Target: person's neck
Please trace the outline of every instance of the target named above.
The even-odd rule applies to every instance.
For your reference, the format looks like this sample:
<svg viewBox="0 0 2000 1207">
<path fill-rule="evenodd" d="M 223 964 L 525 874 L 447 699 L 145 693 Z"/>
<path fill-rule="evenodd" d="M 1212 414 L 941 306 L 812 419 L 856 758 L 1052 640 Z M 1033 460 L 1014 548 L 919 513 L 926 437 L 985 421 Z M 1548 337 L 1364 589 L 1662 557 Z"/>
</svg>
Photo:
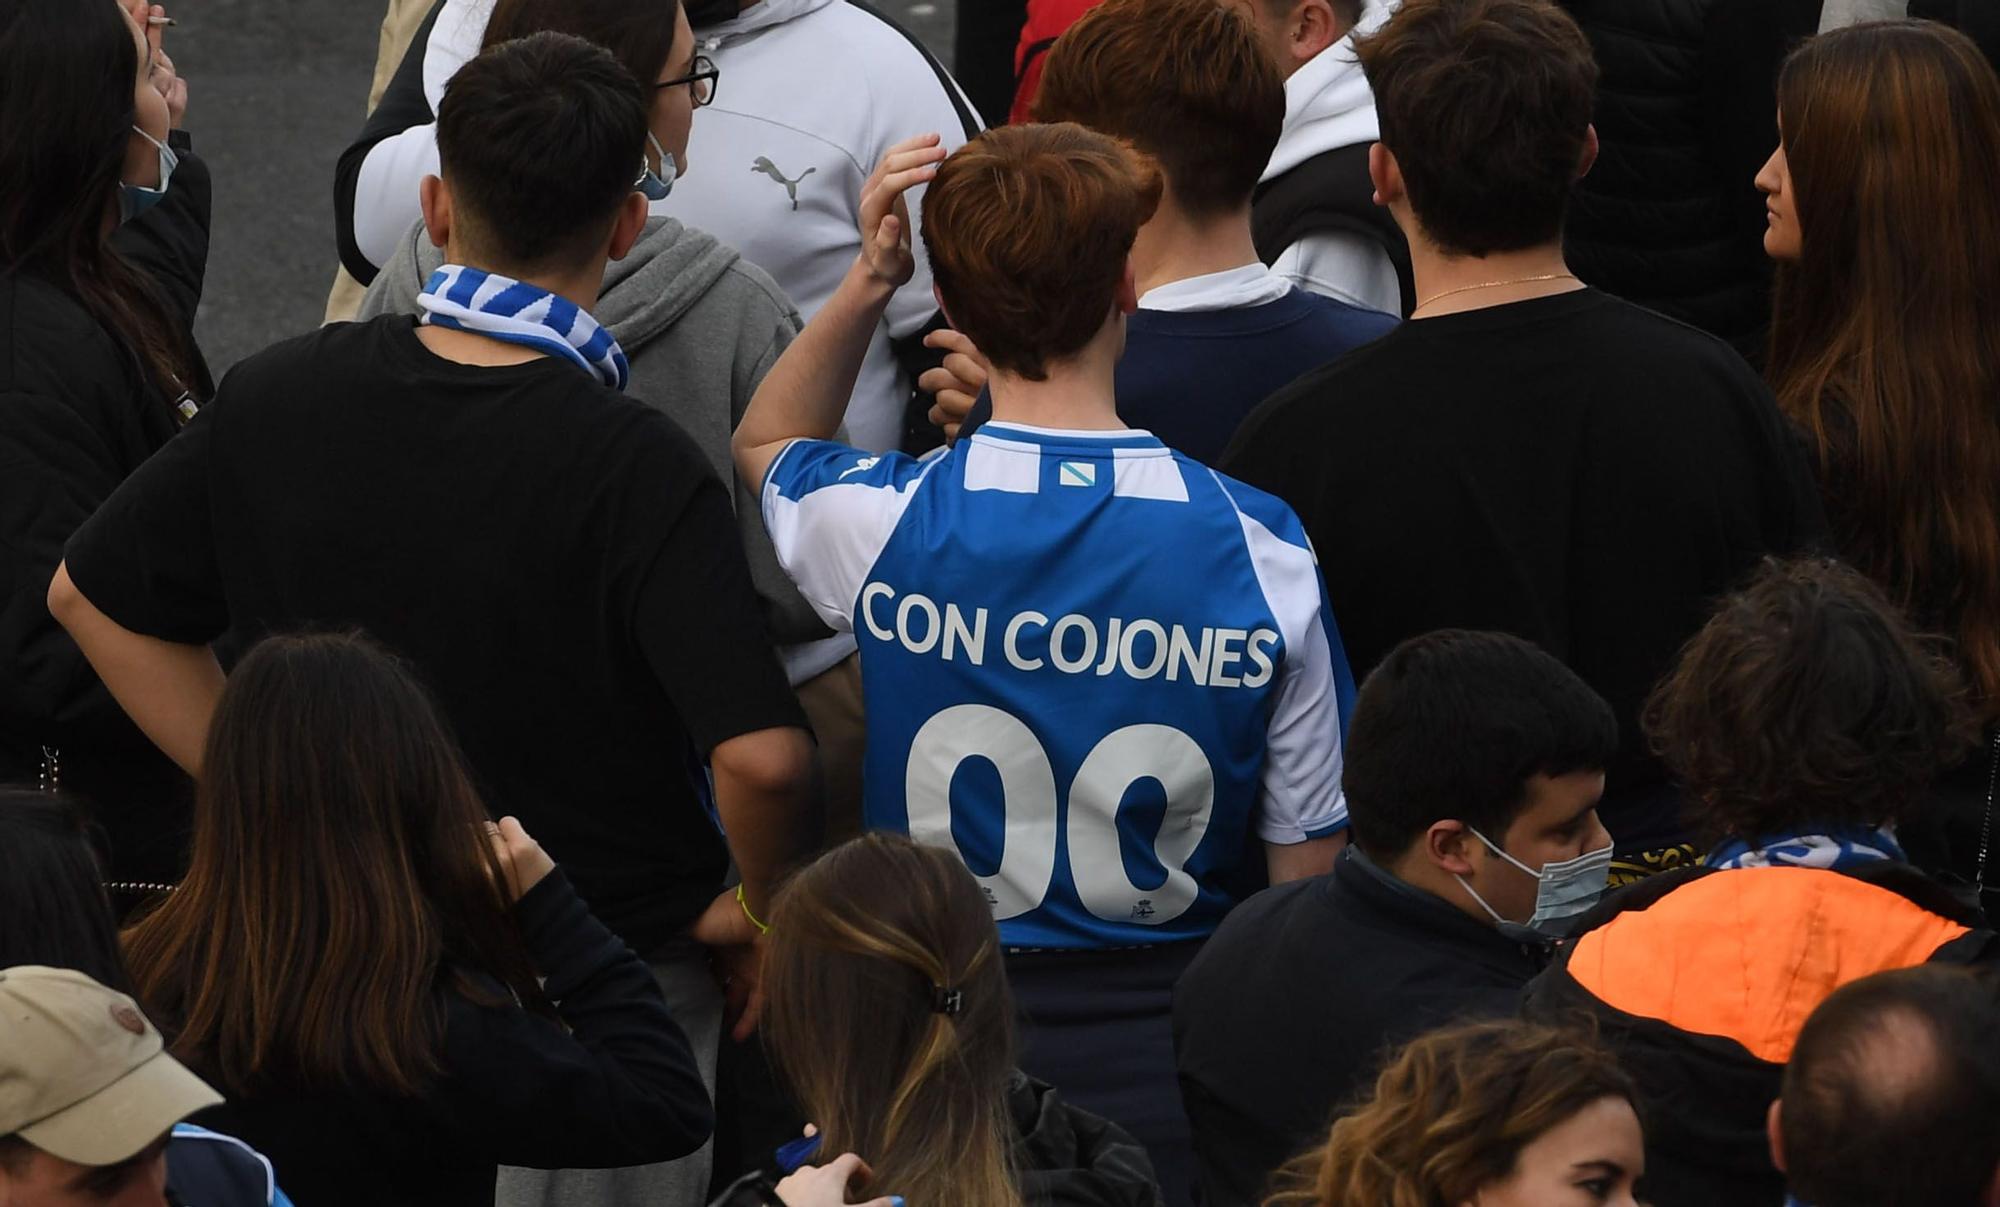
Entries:
<svg viewBox="0 0 2000 1207">
<path fill-rule="evenodd" d="M 1078 355 L 1047 365 L 1045 380 L 1033 381 L 1016 374 L 996 371 L 989 381 L 994 421 L 1048 429 L 1091 431 L 1113 431 L 1127 428 L 1117 414 L 1114 389 L 1115 368 L 1122 341 L 1106 338 L 1118 325 L 1107 324 L 1107 333 L 1102 333 Z"/>
<path fill-rule="evenodd" d="M 1567 266 L 1560 242 L 1480 257 L 1446 255 L 1421 237 L 1410 240 L 1417 307 L 1410 317 L 1420 319 L 1493 307 L 1583 289 Z"/>
<path fill-rule="evenodd" d="M 1131 255 L 1139 296 L 1167 284 L 1229 270 L 1261 262 L 1252 237 L 1249 205 L 1217 217 L 1192 217 L 1166 197 L 1154 215 L 1138 232 Z"/>
<path fill-rule="evenodd" d="M 447 361 L 479 367 L 500 367 L 523 364 L 549 356 L 546 352 L 472 331 L 426 325 L 417 328 L 417 338 L 429 351 Z M 480 257 L 456 247 L 447 246 L 446 261 L 534 285 L 573 303 L 588 314 L 598 302 L 605 268 L 565 272 L 542 270 L 518 270 L 494 266 Z"/>
<path fill-rule="evenodd" d="M 1476 903 L 1457 879 L 1426 858 L 1420 844 L 1396 859 L 1376 861 L 1376 866 L 1392 877 L 1453 907 L 1482 924 L 1492 925 L 1492 919 Z"/>
</svg>

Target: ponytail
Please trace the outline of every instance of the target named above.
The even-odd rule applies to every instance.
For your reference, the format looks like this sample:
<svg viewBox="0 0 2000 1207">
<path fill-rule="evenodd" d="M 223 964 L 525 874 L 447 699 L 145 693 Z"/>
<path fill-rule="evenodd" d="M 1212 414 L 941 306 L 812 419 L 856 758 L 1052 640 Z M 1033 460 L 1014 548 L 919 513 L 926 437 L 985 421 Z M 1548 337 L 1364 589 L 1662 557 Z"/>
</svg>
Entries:
<svg viewBox="0 0 2000 1207">
<path fill-rule="evenodd" d="M 1010 1161 L 1013 1140 L 1005 1093 L 1013 1068 L 1010 1002 L 990 908 L 957 856 L 890 835 L 867 835 L 826 854 L 787 885 L 774 905 L 766 977 L 769 996 L 764 1033 L 775 1063 L 824 1137 L 824 1153 L 859 1152 L 875 1172 L 874 1186 L 914 1201 L 950 1203 L 957 1207 L 1019 1207 L 1021 1199 Z"/>
</svg>

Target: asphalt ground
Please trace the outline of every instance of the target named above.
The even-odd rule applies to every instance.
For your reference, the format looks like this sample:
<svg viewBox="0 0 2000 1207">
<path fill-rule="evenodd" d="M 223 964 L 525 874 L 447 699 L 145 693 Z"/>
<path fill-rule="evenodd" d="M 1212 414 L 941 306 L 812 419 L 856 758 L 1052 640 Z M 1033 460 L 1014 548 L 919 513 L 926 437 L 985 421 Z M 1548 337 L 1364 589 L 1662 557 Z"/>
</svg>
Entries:
<svg viewBox="0 0 2000 1207">
<path fill-rule="evenodd" d="M 215 175 L 213 233 L 204 295 L 196 323 L 199 343 L 218 376 L 237 361 L 280 339 L 306 332 L 320 322 L 337 261 L 333 229 L 332 182 L 335 159 L 362 126 L 383 8 L 378 0 L 344 0 L 315 4 L 260 0 L 164 0 L 177 25 L 167 31 L 166 48 L 191 89 L 186 127 Z M 953 17 L 951 1 L 877 0 L 877 6 L 902 22 L 949 62 Z"/>
</svg>

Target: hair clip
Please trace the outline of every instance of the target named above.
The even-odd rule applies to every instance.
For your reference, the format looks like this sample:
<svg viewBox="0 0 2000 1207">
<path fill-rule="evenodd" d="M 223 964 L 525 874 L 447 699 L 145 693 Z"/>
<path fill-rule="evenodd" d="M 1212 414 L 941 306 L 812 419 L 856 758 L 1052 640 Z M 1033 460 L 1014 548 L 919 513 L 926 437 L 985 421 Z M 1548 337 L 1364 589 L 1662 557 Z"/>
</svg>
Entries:
<svg viewBox="0 0 2000 1207">
<path fill-rule="evenodd" d="M 931 996 L 931 1004 L 934 1012 L 954 1017 L 962 1013 L 964 1002 L 964 995 L 961 989 L 933 985 Z"/>
</svg>

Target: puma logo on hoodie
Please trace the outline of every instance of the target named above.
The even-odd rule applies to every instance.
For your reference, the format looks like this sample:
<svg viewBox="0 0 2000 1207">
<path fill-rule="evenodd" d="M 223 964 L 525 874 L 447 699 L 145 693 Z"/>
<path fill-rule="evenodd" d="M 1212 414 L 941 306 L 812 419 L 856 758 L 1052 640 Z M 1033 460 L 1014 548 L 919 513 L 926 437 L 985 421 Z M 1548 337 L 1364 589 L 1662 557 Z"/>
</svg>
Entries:
<svg viewBox="0 0 2000 1207">
<path fill-rule="evenodd" d="M 798 210 L 798 188 L 801 182 L 816 171 L 816 167 L 808 167 L 797 179 L 788 179 L 776 165 L 768 158 L 760 156 L 754 161 L 751 171 L 764 174 L 785 187 L 791 202 L 792 211 Z"/>
</svg>

